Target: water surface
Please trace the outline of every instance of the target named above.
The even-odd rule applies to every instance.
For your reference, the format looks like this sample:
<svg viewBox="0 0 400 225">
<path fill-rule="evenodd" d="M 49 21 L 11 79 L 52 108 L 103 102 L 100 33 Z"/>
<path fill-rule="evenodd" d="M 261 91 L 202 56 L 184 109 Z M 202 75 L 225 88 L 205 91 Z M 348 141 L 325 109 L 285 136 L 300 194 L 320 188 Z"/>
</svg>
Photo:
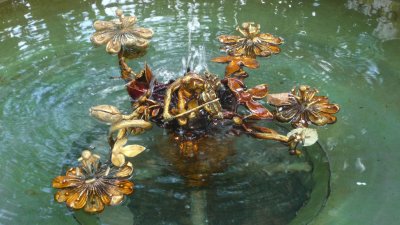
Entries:
<svg viewBox="0 0 400 225">
<path fill-rule="evenodd" d="M 235 26 L 245 21 L 257 21 L 263 30 L 281 36 L 286 40 L 281 54 L 261 61 L 261 69 L 250 73 L 249 86 L 264 82 L 268 83 L 272 92 L 288 91 L 294 84 L 307 84 L 317 87 L 322 95 L 327 95 L 342 107 L 336 125 L 320 128 L 320 143 L 327 153 L 332 173 L 331 182 L 331 195 L 326 206 L 314 220 L 314 224 L 396 224 L 400 217 L 397 212 L 399 195 L 397 132 L 400 127 L 399 85 L 400 79 L 399 3 L 395 1 L 373 1 L 367 4 L 359 1 L 168 1 L 52 1 L 27 0 L 0 2 L 0 138 L 0 194 L 2 198 L 0 205 L 0 224 L 73 224 L 77 224 L 76 215 L 52 199 L 54 192 L 50 187 L 51 179 L 73 163 L 82 149 L 92 147 L 105 157 L 108 151 L 105 139 L 106 127 L 88 117 L 88 107 L 99 104 L 113 104 L 129 112 L 129 100 L 121 81 L 107 79 L 118 74 L 116 58 L 106 54 L 103 48 L 93 48 L 89 40 L 94 19 L 111 19 L 119 6 L 127 13 L 137 15 L 141 26 L 152 28 L 155 32 L 151 47 L 145 57 L 130 63 L 135 68 L 141 68 L 146 60 L 161 80 L 167 80 L 180 75 L 183 69 L 182 59 L 187 57 L 190 31 L 190 52 L 204 52 L 206 61 L 220 54 L 216 37 L 221 34 L 234 33 Z M 220 224 L 232 215 L 239 214 L 238 209 L 246 209 L 231 224 L 263 224 L 262 219 L 270 224 L 286 224 L 309 197 L 292 191 L 294 202 L 286 218 L 270 220 L 268 215 L 281 215 L 272 208 L 264 207 L 271 198 L 281 203 L 286 189 L 276 191 L 263 187 L 306 188 L 295 175 L 281 173 L 271 176 L 259 170 L 267 166 L 260 159 L 270 159 L 275 151 L 264 153 L 274 144 L 248 139 L 238 139 L 237 147 L 248 143 L 255 147 L 232 156 L 229 169 L 215 179 L 210 191 L 191 192 L 184 188 L 183 181 L 163 160 L 151 144 L 156 136 L 163 137 L 163 132 L 156 130 L 154 136 L 149 135 L 136 139 L 149 145 L 149 151 L 134 162 L 137 168 L 137 193 L 117 211 L 110 209 L 99 221 L 108 221 L 116 215 L 134 215 L 126 224 L 141 223 L 147 219 L 154 224 L 189 224 L 193 221 L 191 199 L 208 199 L 208 203 L 219 207 L 216 212 L 208 208 L 209 224 Z M 174 209 L 156 214 L 150 214 L 157 200 L 162 210 L 168 202 L 182 208 L 181 215 Z M 215 73 L 222 74 L 224 66 L 207 63 L 206 68 Z M 283 154 L 282 162 L 293 159 Z M 238 204 L 238 198 L 244 199 L 243 205 Z M 304 222 L 311 218 L 303 219 L 300 213 L 299 219 Z M 308 194 L 306 189 L 300 193 Z"/>
</svg>

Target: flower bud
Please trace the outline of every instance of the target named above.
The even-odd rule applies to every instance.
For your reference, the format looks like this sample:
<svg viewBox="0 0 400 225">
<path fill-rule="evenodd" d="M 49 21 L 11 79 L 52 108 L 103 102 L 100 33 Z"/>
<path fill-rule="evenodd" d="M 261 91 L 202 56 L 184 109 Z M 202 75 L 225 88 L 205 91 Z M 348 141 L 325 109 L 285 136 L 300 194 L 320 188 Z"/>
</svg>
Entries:
<svg viewBox="0 0 400 225">
<path fill-rule="evenodd" d="M 115 123 L 121 120 L 122 120 L 122 115 L 120 111 L 115 107 L 110 105 L 99 105 L 90 108 L 90 115 L 100 121 L 107 123 Z"/>
</svg>

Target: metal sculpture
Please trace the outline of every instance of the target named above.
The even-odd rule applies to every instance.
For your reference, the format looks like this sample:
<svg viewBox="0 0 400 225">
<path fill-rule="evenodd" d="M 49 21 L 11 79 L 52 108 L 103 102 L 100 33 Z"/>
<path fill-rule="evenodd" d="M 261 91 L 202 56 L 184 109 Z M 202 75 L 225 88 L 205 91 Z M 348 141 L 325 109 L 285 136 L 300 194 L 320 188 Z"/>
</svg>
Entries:
<svg viewBox="0 0 400 225">
<path fill-rule="evenodd" d="M 154 124 L 167 130 L 178 149 L 169 151 L 166 155 L 182 175 L 189 180 L 189 186 L 205 186 L 210 175 L 223 167 L 218 164 L 231 154 L 231 149 L 222 147 L 218 143 L 226 143 L 230 140 L 217 140 L 212 138 L 212 132 L 218 132 L 220 127 L 224 127 L 227 134 L 239 135 L 244 134 L 260 139 L 279 141 L 288 146 L 289 154 L 300 155 L 299 145 L 308 146 L 314 144 L 318 139 L 316 130 L 307 126 L 311 124 L 320 126 L 336 122 L 334 114 L 339 111 L 339 105 L 330 103 L 326 96 L 316 96 L 318 91 L 308 86 L 302 85 L 286 93 L 271 94 L 268 84 L 261 84 L 248 89 L 244 80 L 250 76 L 243 68 L 255 69 L 259 67 L 256 57 L 266 57 L 280 52 L 279 45 L 283 43 L 283 39 L 267 33 L 260 33 L 260 25 L 252 22 L 244 23 L 237 29 L 243 36 L 223 35 L 217 38 L 222 44 L 222 48 L 228 55 L 217 57 L 211 61 L 219 63 L 227 63 L 223 79 L 207 71 L 201 74 L 189 71 L 170 83 L 159 83 L 146 63 L 144 69 L 137 73 L 127 64 L 126 58 L 137 58 L 144 54 L 154 33 L 149 29 L 136 26 L 136 16 L 124 16 L 121 10 L 116 11 L 118 19 L 107 21 L 97 21 L 93 24 L 96 31 L 90 39 L 96 45 L 106 45 L 107 52 L 118 56 L 121 77 L 126 83 L 126 89 L 132 100 L 132 112 L 128 115 L 123 115 L 116 106 L 106 105 L 95 106 L 90 109 L 91 116 L 110 125 L 108 140 L 110 147 L 110 160 L 103 165 L 98 161 L 100 157 L 85 150 L 80 158 L 81 166 L 68 170 L 65 176 L 58 176 L 53 181 L 53 187 L 59 189 L 55 196 L 56 201 L 65 202 L 68 207 L 75 209 L 82 209 L 91 213 L 101 212 L 105 205 L 115 205 L 120 203 L 124 196 L 133 193 L 133 183 L 127 179 L 133 172 L 132 165 L 126 158 L 134 157 L 145 150 L 145 147 L 137 144 L 127 145 L 129 135 L 138 135 L 149 130 Z M 276 121 L 290 123 L 295 129 L 284 135 L 270 128 L 255 125 L 260 119 L 271 123 Z M 202 164 L 202 158 L 207 153 L 213 160 L 210 166 Z M 245 109 L 239 111 L 239 106 Z"/>
</svg>

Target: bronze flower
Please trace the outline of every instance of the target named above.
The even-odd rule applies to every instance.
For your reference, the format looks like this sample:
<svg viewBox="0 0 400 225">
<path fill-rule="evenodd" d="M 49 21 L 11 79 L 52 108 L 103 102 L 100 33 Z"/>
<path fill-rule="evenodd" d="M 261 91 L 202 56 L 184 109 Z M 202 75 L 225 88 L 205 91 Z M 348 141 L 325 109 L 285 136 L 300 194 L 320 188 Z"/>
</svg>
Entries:
<svg viewBox="0 0 400 225">
<path fill-rule="evenodd" d="M 132 163 L 127 163 L 120 167 L 112 167 L 105 165 L 101 165 L 99 161 L 99 156 L 92 154 L 90 151 L 84 150 L 80 159 L 82 166 L 71 168 L 67 171 L 65 176 L 59 176 L 54 179 L 52 183 L 52 187 L 59 189 L 55 195 L 55 200 L 58 202 L 65 202 L 68 207 L 75 209 L 84 209 L 85 212 L 96 213 L 103 211 L 105 205 L 116 205 L 122 202 L 124 195 L 132 194 L 134 184 L 128 180 L 133 171 Z"/>
<path fill-rule="evenodd" d="M 238 103 L 246 106 L 251 113 L 247 118 L 256 119 L 272 119 L 273 117 L 272 113 L 260 103 L 255 100 L 261 99 L 266 97 L 268 93 L 268 86 L 265 84 L 258 85 L 253 88 L 247 89 L 243 82 L 241 80 L 233 78 L 228 78 L 228 86 L 235 96 Z"/>
<path fill-rule="evenodd" d="M 309 124 L 312 123 L 319 126 L 336 122 L 336 118 L 333 114 L 337 113 L 340 110 L 339 105 L 329 103 L 328 97 L 322 96 L 314 96 L 318 93 L 318 89 L 311 89 L 309 86 L 301 85 L 298 89 L 294 88 L 292 90 L 288 102 L 281 105 L 277 105 L 277 111 L 275 115 L 276 119 L 282 122 L 289 122 L 295 127 L 308 127 Z"/>
<path fill-rule="evenodd" d="M 149 29 L 135 26 L 137 19 L 135 16 L 124 16 L 122 10 L 118 9 L 115 14 L 120 18 L 109 21 L 95 21 L 93 25 L 96 31 L 91 38 L 92 43 L 96 45 L 106 45 L 106 51 L 111 54 L 115 54 L 120 52 L 122 48 L 131 49 L 143 50 L 148 47 L 149 41 L 153 34 L 153 30 Z"/>
<path fill-rule="evenodd" d="M 228 54 L 235 56 L 245 56 L 253 58 L 256 58 L 256 56 L 266 57 L 272 54 L 278 54 L 280 51 L 279 45 L 283 43 L 282 38 L 273 36 L 272 34 L 266 33 L 260 33 L 260 25 L 252 22 L 247 22 L 242 24 L 242 28 L 238 27 L 237 26 L 237 30 L 244 36 L 226 35 L 222 35 L 218 37 L 219 40 L 224 46 L 221 48 L 229 53 Z"/>
<path fill-rule="evenodd" d="M 246 67 L 251 69 L 255 69 L 259 67 L 259 63 L 253 58 L 246 57 L 240 56 L 221 56 L 213 59 L 210 61 L 221 63 L 229 63 L 226 67 L 225 73 L 225 77 L 229 77 L 231 75 L 241 71 L 243 67 Z"/>
</svg>

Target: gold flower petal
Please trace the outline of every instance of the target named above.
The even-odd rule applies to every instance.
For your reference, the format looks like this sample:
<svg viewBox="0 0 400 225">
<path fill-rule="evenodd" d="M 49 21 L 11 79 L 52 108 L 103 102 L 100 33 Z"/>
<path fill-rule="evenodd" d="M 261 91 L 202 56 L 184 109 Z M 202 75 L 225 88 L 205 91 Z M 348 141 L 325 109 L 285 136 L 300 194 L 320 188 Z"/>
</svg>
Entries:
<svg viewBox="0 0 400 225">
<path fill-rule="evenodd" d="M 114 195 L 116 196 L 112 196 L 111 200 L 110 205 L 114 206 L 119 204 L 123 201 L 124 197 L 123 195 Z"/>
<path fill-rule="evenodd" d="M 125 155 L 127 157 L 134 157 L 142 152 L 146 149 L 144 146 L 138 145 L 126 145 L 128 146 L 124 146 L 121 150 L 121 153 Z"/>
<path fill-rule="evenodd" d="M 108 42 L 106 47 L 106 51 L 111 54 L 117 54 L 121 49 L 121 43 L 115 36 L 113 39 Z"/>
<path fill-rule="evenodd" d="M 66 202 L 67 206 L 68 206 L 75 209 L 80 209 L 84 207 L 87 201 L 88 195 L 88 191 L 84 189 L 81 189 L 76 192 L 72 194 L 67 198 Z"/>
<path fill-rule="evenodd" d="M 149 43 L 149 41 L 145 39 L 139 38 L 137 38 L 137 42 L 135 43 L 135 47 L 137 48 L 144 49 L 148 47 Z"/>
<path fill-rule="evenodd" d="M 334 114 L 338 112 L 340 108 L 339 105 L 335 104 L 329 104 L 323 103 L 325 104 L 316 104 L 315 107 L 318 111 L 325 113 L 332 114 Z"/>
<path fill-rule="evenodd" d="M 57 192 L 54 196 L 54 199 L 58 202 L 64 202 L 68 199 L 71 192 L 71 190 L 69 189 L 62 189 L 58 191 Z"/>
<path fill-rule="evenodd" d="M 330 124 L 335 123 L 337 119 L 336 116 L 331 115 L 333 114 L 325 113 L 321 112 L 320 114 L 324 119 L 325 117 L 325 124 Z"/>
<path fill-rule="evenodd" d="M 129 194 L 133 193 L 133 189 L 134 185 L 133 182 L 126 180 L 116 180 L 114 184 L 117 191 L 123 194 L 129 195 Z"/>
<path fill-rule="evenodd" d="M 105 193 L 97 193 L 104 205 L 110 205 L 111 201 L 112 198 L 110 197 L 108 193 L 104 192 Z"/>
<path fill-rule="evenodd" d="M 133 172 L 133 167 L 131 162 L 128 162 L 127 164 L 120 168 L 119 169 L 115 174 L 115 176 L 120 178 L 129 177 Z"/>
<path fill-rule="evenodd" d="M 72 167 L 74 168 L 70 168 L 66 173 L 66 176 L 69 177 L 75 177 L 79 178 L 81 174 L 81 169 L 76 167 Z"/>
<path fill-rule="evenodd" d="M 134 25 L 137 21 L 137 20 L 136 16 L 124 16 L 122 20 L 122 27 L 124 28 L 128 28 Z"/>
<path fill-rule="evenodd" d="M 135 27 L 134 29 L 133 27 L 132 33 L 133 33 L 138 36 L 142 38 L 149 39 L 153 36 L 154 32 L 150 29 L 145 28 L 141 27 Z"/>
<path fill-rule="evenodd" d="M 101 200 L 100 197 L 94 194 L 91 194 L 88 199 L 87 202 L 87 203 L 84 208 L 85 211 L 91 213 L 98 213 L 104 210 L 104 205 Z"/>
<path fill-rule="evenodd" d="M 218 40 L 223 43 L 226 44 L 234 44 L 240 40 L 241 38 L 240 36 L 226 35 L 222 35 L 218 37 Z"/>
<path fill-rule="evenodd" d="M 298 111 L 295 109 L 294 108 L 284 109 L 280 108 L 282 109 L 281 112 L 278 108 L 278 111 L 275 116 L 276 116 L 277 119 L 282 122 L 287 122 L 291 120 L 296 115 Z"/>
<path fill-rule="evenodd" d="M 57 177 L 53 179 L 52 184 L 53 187 L 56 188 L 61 188 L 74 187 L 79 185 L 82 183 L 81 179 L 73 177 L 67 176 L 57 176 Z"/>
<path fill-rule="evenodd" d="M 96 32 L 92 35 L 90 39 L 93 44 L 98 45 L 102 45 L 106 44 L 112 39 L 115 34 L 115 31 L 113 30 L 106 30 L 104 31 L 100 31 Z"/>
<path fill-rule="evenodd" d="M 114 29 L 118 28 L 117 24 L 111 21 L 95 21 L 93 25 L 93 27 L 94 27 L 96 31 L 100 31 Z"/>
<path fill-rule="evenodd" d="M 111 157 L 111 161 L 113 164 L 114 165 L 118 167 L 122 166 L 125 162 L 125 156 L 123 154 L 119 153 L 112 153 Z"/>
<path fill-rule="evenodd" d="M 115 143 L 112 150 L 113 153 L 119 153 L 124 145 L 127 143 L 128 140 L 125 136 L 124 138 L 118 139 Z"/>
<path fill-rule="evenodd" d="M 263 41 L 268 43 L 272 43 L 273 44 L 278 45 L 283 43 L 283 41 L 280 37 L 276 37 L 271 34 L 267 33 L 260 33 L 258 37 Z"/>
</svg>

